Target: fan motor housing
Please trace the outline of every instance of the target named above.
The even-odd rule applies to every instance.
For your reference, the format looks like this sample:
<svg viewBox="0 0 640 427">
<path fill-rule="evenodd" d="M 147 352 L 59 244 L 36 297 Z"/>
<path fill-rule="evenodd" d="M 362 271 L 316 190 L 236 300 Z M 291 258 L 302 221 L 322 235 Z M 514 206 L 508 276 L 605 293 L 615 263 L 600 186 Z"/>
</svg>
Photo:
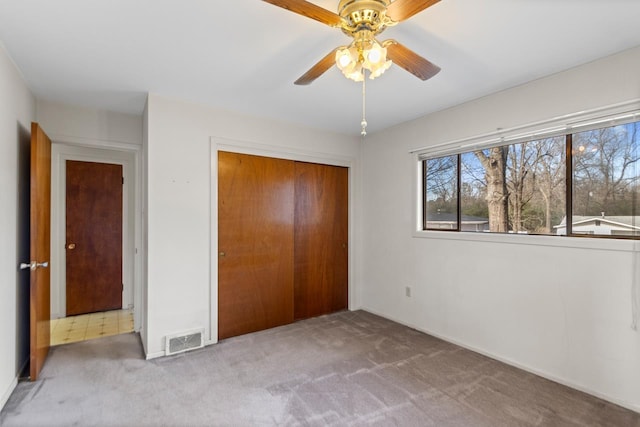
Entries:
<svg viewBox="0 0 640 427">
<path fill-rule="evenodd" d="M 379 33 L 385 28 L 386 22 L 385 16 L 386 8 L 390 3 L 390 0 L 341 0 L 338 7 L 338 14 L 347 22 L 343 27 L 343 31 L 348 34 L 351 35 L 360 30 L 365 29 L 371 31 L 375 34 Z"/>
</svg>

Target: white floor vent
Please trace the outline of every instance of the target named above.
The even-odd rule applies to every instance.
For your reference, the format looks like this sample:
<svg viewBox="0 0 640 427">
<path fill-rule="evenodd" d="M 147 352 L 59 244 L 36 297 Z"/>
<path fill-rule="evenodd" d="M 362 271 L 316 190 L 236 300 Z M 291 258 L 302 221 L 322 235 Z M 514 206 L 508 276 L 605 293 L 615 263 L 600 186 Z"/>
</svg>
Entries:
<svg viewBox="0 0 640 427">
<path fill-rule="evenodd" d="M 198 329 L 167 336 L 165 341 L 166 343 L 166 348 L 165 353 L 167 356 L 176 354 L 199 348 L 204 347 L 204 329 Z"/>
</svg>

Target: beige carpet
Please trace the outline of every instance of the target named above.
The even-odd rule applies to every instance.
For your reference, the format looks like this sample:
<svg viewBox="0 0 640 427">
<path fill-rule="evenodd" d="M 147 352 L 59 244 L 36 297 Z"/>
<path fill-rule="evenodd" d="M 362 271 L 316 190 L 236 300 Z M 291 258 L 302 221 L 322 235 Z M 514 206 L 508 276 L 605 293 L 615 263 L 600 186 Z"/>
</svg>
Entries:
<svg viewBox="0 0 640 427">
<path fill-rule="evenodd" d="M 177 356 L 149 361 L 144 361 L 138 335 L 128 334 L 54 347 L 38 382 L 19 384 L 0 416 L 1 426 L 287 426 L 366 425 L 393 426 L 640 426 L 640 415 L 362 311 L 338 313 L 224 341 L 214 346 Z"/>
</svg>

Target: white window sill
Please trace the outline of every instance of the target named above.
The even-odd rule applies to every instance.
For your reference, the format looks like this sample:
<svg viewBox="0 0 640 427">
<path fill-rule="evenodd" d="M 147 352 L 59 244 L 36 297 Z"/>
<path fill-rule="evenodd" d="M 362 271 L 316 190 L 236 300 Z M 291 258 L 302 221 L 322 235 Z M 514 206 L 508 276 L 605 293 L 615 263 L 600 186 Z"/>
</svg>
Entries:
<svg viewBox="0 0 640 427">
<path fill-rule="evenodd" d="M 530 235 L 497 233 L 475 232 L 439 231 L 433 230 L 417 230 L 412 233 L 414 238 L 453 240 L 502 244 L 529 245 L 539 246 L 571 248 L 629 252 L 640 251 L 640 241 L 628 239 L 603 238 L 583 237 L 573 237 L 550 235 Z"/>
</svg>

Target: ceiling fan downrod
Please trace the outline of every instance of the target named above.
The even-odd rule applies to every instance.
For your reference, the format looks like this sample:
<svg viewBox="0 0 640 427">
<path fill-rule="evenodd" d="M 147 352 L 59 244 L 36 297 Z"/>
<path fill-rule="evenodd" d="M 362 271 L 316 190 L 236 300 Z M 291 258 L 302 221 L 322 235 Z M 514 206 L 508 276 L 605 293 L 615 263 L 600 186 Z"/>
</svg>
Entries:
<svg viewBox="0 0 640 427">
<path fill-rule="evenodd" d="M 362 112 L 361 131 L 361 135 L 363 139 L 367 134 L 366 129 L 367 125 L 366 116 L 366 69 L 361 70 L 363 74 L 362 87 Z"/>
</svg>

